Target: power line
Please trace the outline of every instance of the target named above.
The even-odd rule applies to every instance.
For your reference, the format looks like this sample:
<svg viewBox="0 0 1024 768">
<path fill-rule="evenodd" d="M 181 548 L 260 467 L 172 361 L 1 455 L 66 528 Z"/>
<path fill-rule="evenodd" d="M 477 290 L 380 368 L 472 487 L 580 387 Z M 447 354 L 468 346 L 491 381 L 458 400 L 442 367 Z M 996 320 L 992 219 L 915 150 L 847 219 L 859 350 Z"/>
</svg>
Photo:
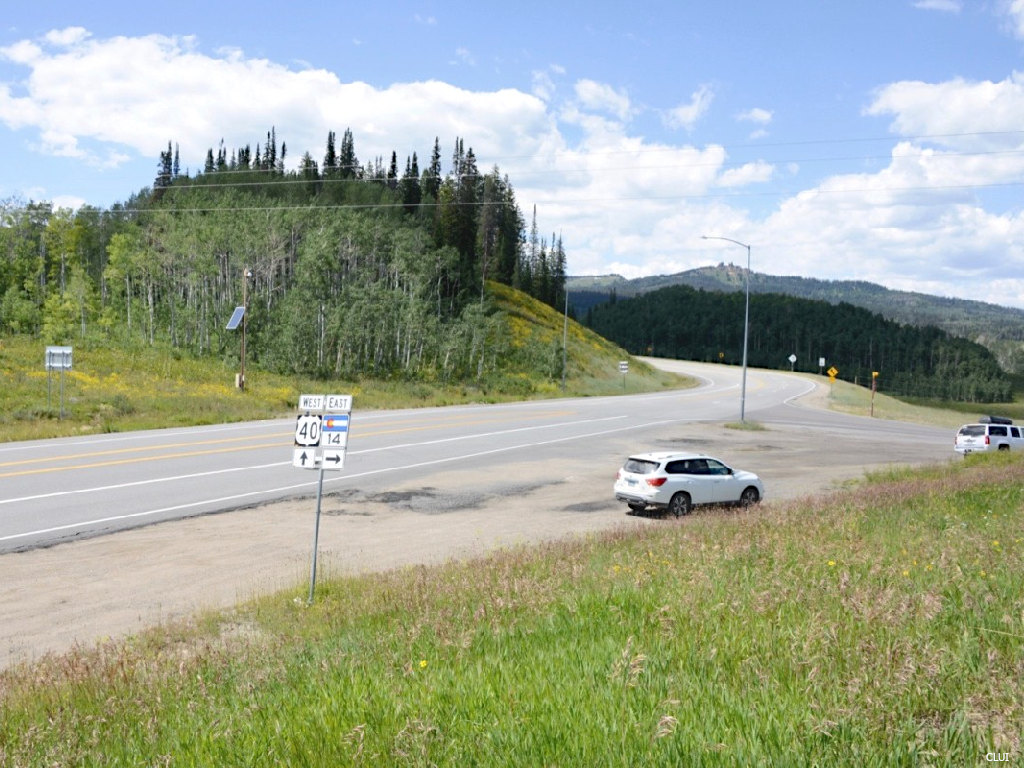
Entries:
<svg viewBox="0 0 1024 768">
<path fill-rule="evenodd" d="M 332 173 L 355 169 L 363 166 L 334 166 L 313 177 L 302 177 L 303 167 L 299 165 L 295 170 L 283 171 L 279 168 L 221 168 L 191 176 L 176 176 L 169 185 L 157 187 L 163 195 L 184 195 L 204 190 L 223 190 L 273 186 L 316 185 L 321 188 L 342 184 L 400 184 L 409 177 L 364 176 L 359 178 L 335 178 Z M 879 161 L 921 157 L 918 153 L 819 156 L 804 158 L 786 158 L 645 165 L 631 164 L 619 166 L 561 168 L 555 163 L 544 169 L 525 167 L 515 171 L 517 178 L 559 178 L 571 182 L 570 176 L 607 173 L 634 173 L 642 171 L 667 172 L 706 168 L 737 169 L 760 163 L 774 165 Z M 775 190 L 667 195 L 646 195 L 603 198 L 567 198 L 561 193 L 557 199 L 540 202 L 585 203 L 637 200 L 710 199 L 733 199 L 790 195 L 788 191 Z M 979 184 L 925 185 L 901 187 L 851 188 L 839 190 L 815 188 L 817 194 L 905 192 L 980 189 L 1016 186 L 1024 182 L 992 182 Z M 285 206 L 230 206 L 178 209 L 182 211 L 280 210 L 359 208 L 398 208 L 414 204 L 396 203 L 309 204 Z M 733 145 L 733 149 L 750 148 L 815 146 L 893 141 L 893 136 L 809 140 Z M 603 150 L 586 153 L 588 157 L 608 157 L 626 155 L 637 157 L 708 151 L 687 147 L 648 147 L 637 150 Z M 1024 154 L 1024 149 L 948 152 L 928 155 L 928 162 L 981 157 L 1016 157 Z M 1015 136 L 1024 137 L 1023 130 L 938 134 L 898 137 L 902 141 L 935 141 L 940 139 Z M 107 209 L 90 206 L 95 211 L 133 213 L 167 209 L 162 207 L 128 208 L 118 204 Z M 249 175 L 267 174 L 266 180 L 248 181 L 212 181 L 213 177 Z M 529 155 L 509 155 L 506 159 L 541 160 L 549 156 L 536 153 Z M 448 182 L 454 177 L 450 174 L 437 177 L 438 184 Z M 481 179 L 497 173 L 496 165 L 495 171 L 471 175 Z M 505 201 L 472 203 L 474 205 L 503 205 Z M 422 183 L 423 175 L 414 178 L 415 183 Z M 193 182 L 188 184 L 174 183 L 181 179 Z M 577 152 L 562 152 L 574 157 Z M 507 169 L 502 177 L 510 177 Z M 431 204 L 417 203 L 417 207 Z"/>
</svg>

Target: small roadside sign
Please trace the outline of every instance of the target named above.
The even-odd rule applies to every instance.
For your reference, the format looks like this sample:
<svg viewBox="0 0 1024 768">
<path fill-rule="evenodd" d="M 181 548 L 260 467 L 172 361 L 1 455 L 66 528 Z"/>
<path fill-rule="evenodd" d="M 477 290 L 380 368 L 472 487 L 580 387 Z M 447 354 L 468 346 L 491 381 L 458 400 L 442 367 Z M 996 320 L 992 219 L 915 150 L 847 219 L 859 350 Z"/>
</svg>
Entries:
<svg viewBox="0 0 1024 768">
<path fill-rule="evenodd" d="M 344 468 L 345 449 L 340 450 L 324 448 L 322 456 L 322 466 L 324 470 L 335 469 L 340 469 Z"/>
<path fill-rule="evenodd" d="M 352 395 L 325 395 L 324 409 L 328 411 L 343 412 L 350 412 L 352 409 Z"/>
<path fill-rule="evenodd" d="M 347 446 L 347 442 L 349 422 L 349 414 L 336 414 L 332 415 L 324 415 L 321 427 L 321 445 L 339 448 L 343 448 Z"/>
<path fill-rule="evenodd" d="M 295 467 L 306 469 L 319 469 L 316 510 L 308 603 L 312 604 L 316 580 L 318 543 L 325 469 L 340 470 L 344 465 L 352 406 L 352 396 L 344 394 L 301 395 L 299 401 L 300 413 L 297 418 L 292 462 Z"/>
<path fill-rule="evenodd" d="M 317 467 L 317 456 L 314 448 L 308 447 L 296 447 L 293 452 L 293 466 L 308 469 Z"/>
<path fill-rule="evenodd" d="M 51 408 L 52 371 L 57 370 L 60 374 L 60 419 L 64 417 L 64 370 L 72 370 L 73 350 L 71 346 L 47 346 L 45 354 L 44 362 L 47 373 L 47 408 Z"/>
<path fill-rule="evenodd" d="M 296 446 L 309 447 L 314 447 L 319 445 L 321 440 L 322 424 L 321 415 L 301 414 L 297 417 L 294 442 Z"/>
<path fill-rule="evenodd" d="M 46 348 L 45 361 L 45 370 L 49 371 L 54 370 L 71 370 L 73 366 L 73 348 L 69 346 L 49 346 Z"/>
<path fill-rule="evenodd" d="M 299 401 L 298 409 L 304 411 L 322 411 L 324 408 L 324 395 L 301 395 Z"/>
<path fill-rule="evenodd" d="M 835 378 L 837 375 L 839 371 L 833 366 L 829 368 L 827 372 L 830 378 Z"/>
</svg>

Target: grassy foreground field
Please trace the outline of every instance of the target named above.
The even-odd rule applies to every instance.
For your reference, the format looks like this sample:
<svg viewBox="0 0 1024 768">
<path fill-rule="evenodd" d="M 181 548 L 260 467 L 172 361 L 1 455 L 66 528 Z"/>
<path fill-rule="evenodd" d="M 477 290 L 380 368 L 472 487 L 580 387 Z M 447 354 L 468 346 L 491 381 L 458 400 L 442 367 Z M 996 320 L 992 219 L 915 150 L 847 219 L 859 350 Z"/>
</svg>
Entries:
<svg viewBox="0 0 1024 768">
<path fill-rule="evenodd" d="M 311 607 L 299 592 L 282 594 L 94 650 L 84 650 L 0 673 L 0 765 L 136 766 L 614 765 L 947 766 L 984 765 L 986 753 L 1020 764 L 1024 713 L 1024 463 L 1018 455 L 978 456 L 940 468 L 876 476 L 857 489 L 811 501 L 762 507 L 748 513 L 717 511 L 630 531 L 500 553 L 483 560 L 327 581 Z"/>
</svg>

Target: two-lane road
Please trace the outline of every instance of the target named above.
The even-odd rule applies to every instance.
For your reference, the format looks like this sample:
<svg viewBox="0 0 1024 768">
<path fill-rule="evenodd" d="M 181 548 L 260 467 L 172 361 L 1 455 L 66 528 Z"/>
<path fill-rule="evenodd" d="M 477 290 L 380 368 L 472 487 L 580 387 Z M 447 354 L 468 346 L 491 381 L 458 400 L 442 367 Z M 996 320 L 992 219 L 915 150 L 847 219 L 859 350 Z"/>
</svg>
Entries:
<svg viewBox="0 0 1024 768">
<path fill-rule="evenodd" d="M 292 467 L 294 418 L 216 426 L 103 435 L 0 445 L 0 553 L 21 550 L 178 518 L 229 510 L 315 493 L 318 472 Z M 551 462 L 570 453 L 607 464 L 610 459 L 602 439 L 634 433 L 639 443 L 646 432 L 673 423 L 738 420 L 741 372 L 739 368 L 659 360 L 660 366 L 699 377 L 700 385 L 692 389 L 641 395 L 390 411 L 361 411 L 355 400 L 345 469 L 325 472 L 325 488 L 357 484 L 361 490 L 382 491 L 399 481 L 435 472 L 440 468 L 500 472 L 503 463 Z M 834 440 L 849 432 L 874 432 L 883 440 L 918 441 L 946 440 L 946 431 L 793 407 L 790 402 L 816 386 L 805 378 L 784 373 L 749 370 L 745 410 L 749 420 L 805 425 L 808 430 Z"/>
</svg>

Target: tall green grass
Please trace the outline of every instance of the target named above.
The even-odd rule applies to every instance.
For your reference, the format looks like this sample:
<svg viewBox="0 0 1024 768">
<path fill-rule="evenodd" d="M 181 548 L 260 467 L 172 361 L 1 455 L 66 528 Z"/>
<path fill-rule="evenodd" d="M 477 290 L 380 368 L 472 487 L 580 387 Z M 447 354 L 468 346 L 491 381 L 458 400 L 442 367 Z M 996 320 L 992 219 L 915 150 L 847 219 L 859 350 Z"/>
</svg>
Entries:
<svg viewBox="0 0 1024 768">
<path fill-rule="evenodd" d="M 1024 462 L 1016 456 L 977 456 L 947 466 L 879 474 L 854 491 L 741 512 L 717 510 L 645 528 L 503 552 L 472 562 L 325 581 L 313 606 L 304 605 L 301 588 L 250 603 L 236 610 L 8 671 L 0 677 L 0 765 L 464 766 L 583 765 L 963 766 L 983 764 L 987 752 L 1006 753 L 1019 762 L 1024 721 Z"/>
</svg>

